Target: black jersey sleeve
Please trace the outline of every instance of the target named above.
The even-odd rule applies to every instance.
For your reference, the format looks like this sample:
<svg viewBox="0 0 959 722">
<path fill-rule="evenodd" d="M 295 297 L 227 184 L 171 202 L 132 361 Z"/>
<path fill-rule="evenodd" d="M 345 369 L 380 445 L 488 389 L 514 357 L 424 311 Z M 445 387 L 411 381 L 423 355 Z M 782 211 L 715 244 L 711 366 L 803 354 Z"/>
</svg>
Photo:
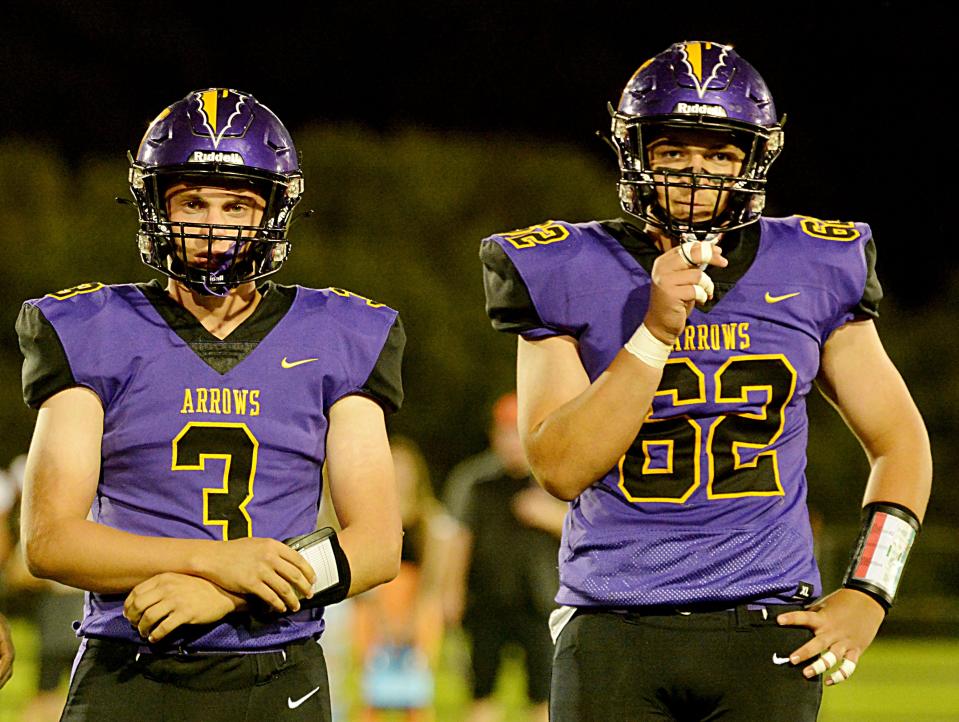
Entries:
<svg viewBox="0 0 959 722">
<path fill-rule="evenodd" d="M 851 311 L 857 320 L 879 319 L 879 305 L 883 296 L 882 288 L 876 273 L 876 251 L 874 239 L 870 238 L 867 242 L 864 249 L 866 264 L 866 281 L 862 297 L 859 302 Z"/>
<path fill-rule="evenodd" d="M 406 341 L 406 334 L 398 314 L 370 374 L 359 393 L 370 396 L 383 406 L 386 411 L 391 413 L 397 411 L 401 407 L 404 395 L 402 383 L 402 359 Z"/>
<path fill-rule="evenodd" d="M 38 408 L 46 399 L 64 389 L 78 385 L 70 366 L 65 350 L 56 331 L 37 306 L 31 303 L 24 303 L 16 322 L 16 327 L 21 351 L 24 357 L 22 372 L 22 383 L 24 403 L 33 408 Z"/>
<path fill-rule="evenodd" d="M 544 325 L 534 305 L 526 284 L 505 251 L 495 242 L 490 239 L 486 239 L 481 243 L 480 256 L 484 269 L 483 275 L 486 298 L 486 310 L 494 328 L 498 331 L 520 334 L 543 329 Z"/>
</svg>

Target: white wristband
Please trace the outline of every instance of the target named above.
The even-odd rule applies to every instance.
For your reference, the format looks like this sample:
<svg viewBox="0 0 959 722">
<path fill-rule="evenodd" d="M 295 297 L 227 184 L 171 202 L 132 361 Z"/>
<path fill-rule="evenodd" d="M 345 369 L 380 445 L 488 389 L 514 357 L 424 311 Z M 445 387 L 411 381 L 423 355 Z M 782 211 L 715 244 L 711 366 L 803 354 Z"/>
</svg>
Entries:
<svg viewBox="0 0 959 722">
<path fill-rule="evenodd" d="M 672 345 L 664 343 L 654 336 L 642 323 L 623 347 L 627 351 L 651 367 L 659 369 L 663 368 L 673 348 Z"/>
</svg>

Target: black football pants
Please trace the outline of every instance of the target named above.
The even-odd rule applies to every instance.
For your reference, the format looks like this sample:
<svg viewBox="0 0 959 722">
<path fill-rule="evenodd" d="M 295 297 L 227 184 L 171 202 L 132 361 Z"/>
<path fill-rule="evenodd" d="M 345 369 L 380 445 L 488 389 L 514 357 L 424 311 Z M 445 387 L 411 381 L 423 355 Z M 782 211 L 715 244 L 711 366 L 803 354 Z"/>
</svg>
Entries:
<svg viewBox="0 0 959 722">
<path fill-rule="evenodd" d="M 91 639 L 86 641 L 72 678 L 62 721 L 118 722 L 132 720 L 147 722 L 182 722 L 196 720 L 206 722 L 252 722 L 290 720 L 331 721 L 327 672 L 321 646 L 311 639 L 288 645 L 281 651 L 247 654 L 137 655 L 137 644 Z"/>
<path fill-rule="evenodd" d="M 775 616 L 788 608 L 769 606 L 766 614 L 744 606 L 736 609 L 685 614 L 662 612 L 647 613 L 579 610 L 559 635 L 554 654 L 550 706 L 550 722 L 638 722 L 670 720 L 676 722 L 747 722 L 768 721 L 815 722 L 823 693 L 821 676 L 807 681 L 801 670 L 806 664 L 776 663 L 813 637 L 809 629 L 777 626 Z"/>
</svg>

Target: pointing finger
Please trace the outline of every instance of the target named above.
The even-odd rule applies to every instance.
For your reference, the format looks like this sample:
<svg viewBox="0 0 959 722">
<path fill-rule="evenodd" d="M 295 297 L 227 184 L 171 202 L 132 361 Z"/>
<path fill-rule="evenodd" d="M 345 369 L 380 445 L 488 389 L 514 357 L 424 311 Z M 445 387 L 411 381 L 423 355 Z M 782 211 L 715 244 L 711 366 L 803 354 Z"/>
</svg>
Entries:
<svg viewBox="0 0 959 722">
<path fill-rule="evenodd" d="M 678 254 L 689 266 L 696 267 L 702 267 L 708 264 L 721 266 L 725 266 L 728 262 L 722 256 L 721 250 L 714 242 L 694 241 L 688 241 L 678 245 Z"/>
</svg>

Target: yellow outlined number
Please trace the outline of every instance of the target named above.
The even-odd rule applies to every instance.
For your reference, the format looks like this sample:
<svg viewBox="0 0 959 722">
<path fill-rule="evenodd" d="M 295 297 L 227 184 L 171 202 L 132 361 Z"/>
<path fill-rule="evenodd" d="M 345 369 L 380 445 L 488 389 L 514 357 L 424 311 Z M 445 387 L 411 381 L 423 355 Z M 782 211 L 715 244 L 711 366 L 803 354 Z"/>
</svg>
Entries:
<svg viewBox="0 0 959 722">
<path fill-rule="evenodd" d="M 782 354 L 730 357 L 716 373 L 716 399 L 718 403 L 747 403 L 750 390 L 766 393 L 766 401 L 758 413 L 729 414 L 719 418 L 710 429 L 706 447 L 712 451 L 709 455 L 709 498 L 730 498 L 744 495 L 755 496 L 784 495 L 779 474 L 777 451 L 768 448 L 781 436 L 785 422 L 783 411 L 795 392 L 797 375 L 795 370 Z M 743 461 L 742 449 L 758 450 L 749 461 Z"/>
<path fill-rule="evenodd" d="M 620 488 L 629 501 L 684 503 L 700 483 L 699 458 L 702 430 L 694 420 L 685 415 L 662 419 L 653 418 L 651 412 L 644 421 L 642 432 L 628 453 L 620 459 Z M 706 399 L 704 376 L 688 358 L 669 359 L 664 369 L 661 384 L 655 395 L 671 396 L 674 407 L 703 403 Z M 650 451 L 655 449 L 665 453 L 665 464 L 654 458 Z"/>
<path fill-rule="evenodd" d="M 205 471 L 207 459 L 223 460 L 222 485 L 203 489 L 203 524 L 220 527 L 224 541 L 253 536 L 252 521 L 245 509 L 254 495 L 254 480 L 257 464 L 258 442 L 245 423 L 223 422 L 189 422 L 172 441 L 172 471 Z"/>
<path fill-rule="evenodd" d="M 79 295 L 92 293 L 100 290 L 105 287 L 103 283 L 95 282 L 91 282 L 47 294 L 48 297 L 58 300 L 66 300 L 75 296 Z"/>
<path fill-rule="evenodd" d="M 569 230 L 557 222 L 550 220 L 544 223 L 526 228 L 501 234 L 503 238 L 510 242 L 517 249 L 530 248 L 539 245 L 546 245 L 565 240 L 569 235 Z"/>
<path fill-rule="evenodd" d="M 329 287 L 329 291 L 339 296 L 346 298 L 354 298 L 365 301 L 366 305 L 372 308 L 379 308 L 385 306 L 385 304 L 376 302 L 368 298 L 344 289 Z"/>
<path fill-rule="evenodd" d="M 722 415 L 711 425 L 704 444 L 702 423 L 686 415 L 658 418 L 648 415 L 638 436 L 619 464 L 619 487 L 629 501 L 683 504 L 702 483 L 701 455 L 704 451 L 707 458 L 706 481 L 707 498 L 716 499 L 749 496 L 783 496 L 776 450 L 768 448 L 781 436 L 785 423 L 784 410 L 795 393 L 797 372 L 783 354 L 733 356 L 714 373 L 715 403 L 746 404 L 752 391 L 765 393 L 766 398 L 758 412 L 731 413 Z M 657 395 L 670 396 L 674 407 L 706 402 L 705 376 L 688 358 L 677 358 L 667 362 Z M 666 465 L 655 465 L 649 450 L 662 444 L 669 445 Z M 744 449 L 756 452 L 744 461 Z"/>
<path fill-rule="evenodd" d="M 849 242 L 858 238 L 862 235 L 853 222 L 846 222 L 826 220 L 822 220 L 806 216 L 799 216 L 801 220 L 800 225 L 804 233 L 813 237 L 834 241 Z"/>
</svg>

